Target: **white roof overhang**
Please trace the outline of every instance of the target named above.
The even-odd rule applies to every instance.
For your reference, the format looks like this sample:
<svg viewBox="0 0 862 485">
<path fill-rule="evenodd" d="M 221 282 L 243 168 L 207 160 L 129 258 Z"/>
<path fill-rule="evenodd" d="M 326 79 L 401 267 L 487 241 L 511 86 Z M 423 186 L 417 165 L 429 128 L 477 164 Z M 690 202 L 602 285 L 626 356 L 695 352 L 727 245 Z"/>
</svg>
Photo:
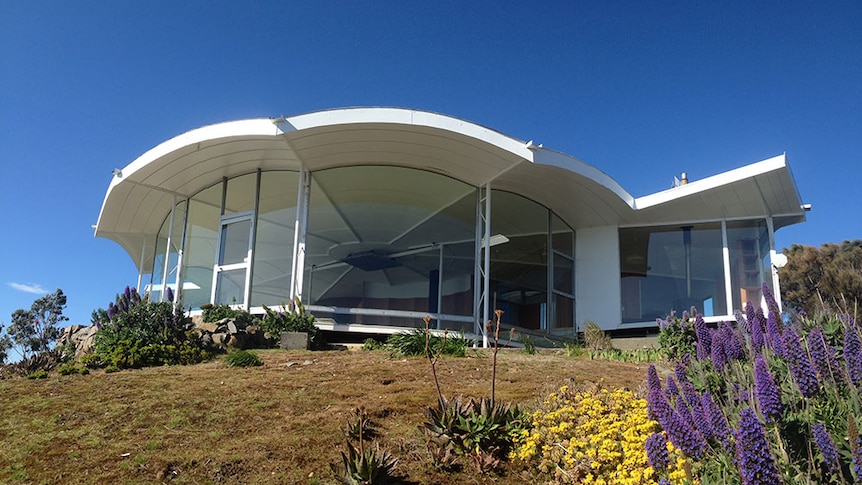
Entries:
<svg viewBox="0 0 862 485">
<path fill-rule="evenodd" d="M 688 220 L 707 220 L 762 217 L 770 216 L 774 218 L 775 229 L 805 220 L 805 211 L 792 175 L 786 161 L 786 155 L 778 156 L 713 176 L 636 199 L 632 216 L 626 223 L 631 224 L 652 224 L 671 223 Z"/>
<path fill-rule="evenodd" d="M 783 156 L 636 200 L 616 182 L 596 168 L 567 155 L 533 145 L 470 122 L 435 113 L 395 108 L 351 108 L 315 112 L 287 118 L 246 120 L 223 123 L 192 130 L 156 146 L 122 169 L 112 180 L 104 200 L 96 229 L 96 236 L 109 238 L 122 245 L 138 266 L 149 267 L 152 258 L 140 260 L 145 243 L 151 244 L 174 204 L 224 179 L 260 170 L 316 170 L 357 165 L 388 165 L 420 169 L 447 175 L 477 187 L 491 182 L 493 188 L 516 192 L 549 207 L 573 228 L 626 224 L 753 215 L 790 214 L 789 224 L 804 219 L 797 193 Z"/>
</svg>

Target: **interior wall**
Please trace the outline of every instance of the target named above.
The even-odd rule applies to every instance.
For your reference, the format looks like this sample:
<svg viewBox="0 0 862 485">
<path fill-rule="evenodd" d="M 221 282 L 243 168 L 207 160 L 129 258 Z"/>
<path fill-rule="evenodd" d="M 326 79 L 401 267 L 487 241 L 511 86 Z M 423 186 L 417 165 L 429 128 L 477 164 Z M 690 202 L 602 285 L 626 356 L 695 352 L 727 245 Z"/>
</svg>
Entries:
<svg viewBox="0 0 862 485">
<path fill-rule="evenodd" d="M 576 239 L 575 249 L 576 253 L 575 269 L 576 273 L 576 320 L 579 331 L 583 331 L 585 321 L 593 321 L 606 331 L 619 328 L 621 320 L 621 298 L 618 226 L 605 226 L 590 228 L 579 228 L 575 231 Z"/>
</svg>

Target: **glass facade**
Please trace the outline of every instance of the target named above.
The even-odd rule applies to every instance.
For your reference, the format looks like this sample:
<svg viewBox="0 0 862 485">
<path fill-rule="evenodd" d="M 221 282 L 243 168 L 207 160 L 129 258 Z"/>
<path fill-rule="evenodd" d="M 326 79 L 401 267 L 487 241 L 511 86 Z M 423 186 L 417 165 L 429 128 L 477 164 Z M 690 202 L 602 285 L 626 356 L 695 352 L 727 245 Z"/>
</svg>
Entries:
<svg viewBox="0 0 862 485">
<path fill-rule="evenodd" d="M 679 313 L 694 307 L 705 316 L 727 315 L 722 233 L 721 223 L 619 229 L 623 323 L 651 321 L 666 317 L 673 309 Z"/>
<path fill-rule="evenodd" d="M 303 303 L 314 308 L 315 315 L 343 324 L 361 323 L 413 327 L 426 314 L 440 315 L 437 327 L 473 332 L 476 312 L 476 266 L 479 189 L 450 177 L 420 170 L 388 166 L 353 166 L 310 173 L 302 295 Z M 224 180 L 177 204 L 172 230 L 167 217 L 158 236 L 152 273 L 153 291 L 161 291 L 166 259 L 168 268 L 167 285 L 173 288 L 178 277 L 180 248 L 184 241 L 181 274 L 183 308 L 195 310 L 205 303 L 224 303 L 252 308 L 277 306 L 290 300 L 296 230 L 304 215 L 299 213 L 302 186 L 300 172 L 273 171 L 251 173 Z M 504 309 L 504 324 L 541 331 L 569 333 L 574 327 L 574 231 L 545 207 L 514 193 L 491 190 L 492 205 L 489 292 L 492 308 Z"/>
<path fill-rule="evenodd" d="M 731 280 L 733 285 L 732 298 L 733 308 L 741 310 L 749 300 L 756 306 L 760 306 L 762 294 L 762 285 L 765 281 L 772 288 L 769 233 L 765 219 L 756 221 L 736 221 L 727 223 L 727 230 Z"/>
<path fill-rule="evenodd" d="M 733 309 L 741 309 L 748 300 L 760 306 L 762 282 L 772 286 L 769 230 L 765 219 L 743 221 L 713 222 L 687 225 L 623 228 L 619 230 L 621 276 L 621 310 L 623 323 L 651 322 L 665 317 L 672 311 L 679 313 L 694 307 L 706 317 L 729 315 Z M 727 241 L 727 261 L 725 260 L 724 241 Z"/>
</svg>

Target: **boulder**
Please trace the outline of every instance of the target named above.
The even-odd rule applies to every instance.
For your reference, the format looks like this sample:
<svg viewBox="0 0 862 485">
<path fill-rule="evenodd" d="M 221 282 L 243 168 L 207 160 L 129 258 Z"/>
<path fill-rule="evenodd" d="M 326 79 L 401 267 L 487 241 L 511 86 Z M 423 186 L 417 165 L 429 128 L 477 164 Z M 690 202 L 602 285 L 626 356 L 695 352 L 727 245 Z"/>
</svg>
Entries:
<svg viewBox="0 0 862 485">
<path fill-rule="evenodd" d="M 305 332 L 281 332 L 280 348 L 284 350 L 308 350 L 310 342 L 309 334 Z"/>
</svg>

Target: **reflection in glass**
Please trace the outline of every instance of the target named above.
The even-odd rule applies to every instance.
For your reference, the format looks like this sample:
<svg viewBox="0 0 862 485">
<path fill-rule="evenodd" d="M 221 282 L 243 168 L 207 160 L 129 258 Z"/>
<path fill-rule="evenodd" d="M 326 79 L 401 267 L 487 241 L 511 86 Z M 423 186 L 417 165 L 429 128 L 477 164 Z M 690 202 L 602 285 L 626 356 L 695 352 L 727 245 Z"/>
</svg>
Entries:
<svg viewBox="0 0 862 485">
<path fill-rule="evenodd" d="M 732 288 L 733 308 L 742 309 L 747 302 L 751 301 L 756 307 L 760 305 L 762 294 L 761 285 L 765 282 L 772 286 L 769 237 L 765 219 L 753 221 L 736 221 L 727 223 L 728 246 L 729 250 Z"/>
<path fill-rule="evenodd" d="M 441 301 L 443 312 L 464 315 L 472 315 L 472 278 L 475 231 L 475 188 L 451 178 L 423 171 L 394 167 L 367 166 L 332 169 L 313 173 L 308 224 L 306 271 L 304 297 L 310 304 L 337 307 L 384 309 L 435 313 Z M 335 314 L 337 322 L 364 322 L 362 315 Z M 398 318 L 375 316 L 368 320 L 374 323 L 399 325 Z"/>
<path fill-rule="evenodd" d="M 198 193 L 189 202 L 189 209 L 184 258 L 184 266 L 183 304 L 185 308 L 199 309 L 201 305 L 209 303 L 212 296 L 213 265 L 215 264 L 216 246 L 223 184 L 219 183 Z"/>
<path fill-rule="evenodd" d="M 261 176 L 258 220 L 256 226 L 257 233 L 255 240 L 252 289 L 250 306 L 257 307 L 264 305 L 274 306 L 290 300 L 290 285 L 299 175 L 294 172 L 263 172 Z"/>
<path fill-rule="evenodd" d="M 637 228 L 624 228 L 619 230 L 623 322 L 649 322 L 666 317 L 673 309 L 679 313 L 693 306 L 706 316 L 727 315 L 725 288 L 721 227 L 719 223 Z"/>
</svg>

